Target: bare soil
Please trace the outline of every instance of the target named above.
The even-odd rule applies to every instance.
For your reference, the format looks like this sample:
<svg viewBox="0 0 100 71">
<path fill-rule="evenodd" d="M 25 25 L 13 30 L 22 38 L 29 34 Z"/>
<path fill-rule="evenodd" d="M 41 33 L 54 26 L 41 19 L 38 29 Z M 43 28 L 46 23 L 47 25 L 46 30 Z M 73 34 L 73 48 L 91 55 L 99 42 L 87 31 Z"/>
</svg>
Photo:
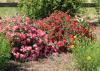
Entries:
<svg viewBox="0 0 100 71">
<path fill-rule="evenodd" d="M 9 69 L 5 71 L 78 71 L 75 67 L 74 65 L 73 58 L 71 53 L 63 53 L 59 55 L 59 57 L 50 56 L 48 59 L 41 59 L 38 61 L 34 61 L 23 63 L 16 62 L 14 61 L 10 61 L 8 64 L 8 68 L 6 69 Z"/>
<path fill-rule="evenodd" d="M 100 26 L 99 24 L 96 28 L 96 30 L 94 32 L 96 35 L 97 40 L 100 41 Z"/>
</svg>

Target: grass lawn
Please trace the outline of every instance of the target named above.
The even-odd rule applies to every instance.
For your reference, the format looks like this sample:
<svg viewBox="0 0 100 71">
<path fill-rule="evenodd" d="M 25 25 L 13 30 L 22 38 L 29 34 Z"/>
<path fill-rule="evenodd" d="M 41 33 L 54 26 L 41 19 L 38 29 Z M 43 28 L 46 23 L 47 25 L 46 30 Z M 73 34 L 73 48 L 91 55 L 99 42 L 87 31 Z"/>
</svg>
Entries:
<svg viewBox="0 0 100 71">
<path fill-rule="evenodd" d="M 0 7 L 0 17 L 4 17 L 3 18 L 11 16 L 15 16 L 18 12 L 17 7 Z"/>
<path fill-rule="evenodd" d="M 18 2 L 18 0 L 0 0 L 0 2 Z"/>
<path fill-rule="evenodd" d="M 85 7 L 80 9 L 82 11 L 81 14 L 84 15 L 89 16 L 87 17 L 94 18 L 92 17 L 97 16 L 97 13 L 95 8 L 93 7 L 86 7 L 88 8 Z"/>
<path fill-rule="evenodd" d="M 14 16 L 18 13 L 18 11 L 17 7 L 0 7 L 0 17 L 4 17 L 5 19 L 5 17 Z M 90 8 L 82 8 L 79 10 L 84 11 L 80 13 L 83 15 L 85 15 L 91 18 L 94 18 L 92 17 L 97 16 L 96 9 L 92 7 Z"/>
</svg>

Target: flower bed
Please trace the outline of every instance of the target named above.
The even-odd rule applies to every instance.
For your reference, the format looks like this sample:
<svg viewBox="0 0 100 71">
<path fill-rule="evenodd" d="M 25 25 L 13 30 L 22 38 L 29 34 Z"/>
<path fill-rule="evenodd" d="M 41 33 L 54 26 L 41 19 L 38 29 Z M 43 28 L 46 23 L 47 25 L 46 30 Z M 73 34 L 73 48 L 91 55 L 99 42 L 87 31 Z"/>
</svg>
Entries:
<svg viewBox="0 0 100 71">
<path fill-rule="evenodd" d="M 94 37 L 93 36 L 91 33 L 91 24 L 86 21 L 75 18 L 71 18 L 71 16 L 66 13 L 59 11 L 55 11 L 55 12 L 50 15 L 50 16 L 45 18 L 41 20 L 30 20 L 30 18 L 26 17 L 27 18 L 18 17 L 20 16 L 9 18 L 4 19 L 6 20 L 0 21 L 0 31 L 6 34 L 6 36 L 9 40 L 12 46 L 11 55 L 12 53 L 12 58 L 16 60 L 23 61 L 28 61 L 40 58 L 41 57 L 47 57 L 51 54 L 53 54 L 58 55 L 59 51 L 64 51 L 70 49 L 74 47 L 75 39 L 77 36 L 86 37 L 90 39 Z"/>
</svg>

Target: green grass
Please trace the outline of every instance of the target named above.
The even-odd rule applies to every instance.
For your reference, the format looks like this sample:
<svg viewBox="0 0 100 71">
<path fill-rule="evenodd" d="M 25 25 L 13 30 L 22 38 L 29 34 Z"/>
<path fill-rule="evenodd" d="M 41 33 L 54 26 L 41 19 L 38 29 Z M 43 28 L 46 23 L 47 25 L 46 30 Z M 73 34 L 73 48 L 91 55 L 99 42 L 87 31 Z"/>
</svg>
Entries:
<svg viewBox="0 0 100 71">
<path fill-rule="evenodd" d="M 3 17 L 15 16 L 16 14 L 17 12 L 18 14 L 18 10 L 17 7 L 0 7 L 0 16 Z M 82 8 L 79 10 L 83 11 L 81 13 L 84 17 L 85 15 L 91 18 L 95 16 L 97 16 L 96 9 L 92 7 L 90 8 Z"/>
<path fill-rule="evenodd" d="M 17 7 L 0 7 L 0 16 L 6 18 L 4 17 L 15 16 L 18 12 Z"/>
<path fill-rule="evenodd" d="M 18 0 L 0 0 L 0 2 L 18 2 Z"/>
<path fill-rule="evenodd" d="M 6 68 L 6 64 L 5 63 L 9 60 L 10 56 L 10 44 L 7 39 L 6 37 L 5 39 L 5 35 L 1 33 L 0 34 L 0 71 L 2 71 Z"/>
<path fill-rule="evenodd" d="M 85 15 L 91 18 L 95 17 L 93 16 L 98 16 L 95 8 L 93 7 L 89 7 L 91 8 L 87 7 L 87 9 L 85 6 L 84 8 L 80 8 L 81 12 L 82 11 L 81 13 L 84 17 Z"/>
<path fill-rule="evenodd" d="M 75 59 L 76 65 L 80 70 L 81 71 L 100 71 L 100 42 L 92 42 L 92 45 L 90 41 L 87 41 L 79 38 L 79 39 L 76 40 L 76 42 L 74 50 L 72 51 L 74 51 L 73 55 L 74 53 L 74 57 Z"/>
</svg>

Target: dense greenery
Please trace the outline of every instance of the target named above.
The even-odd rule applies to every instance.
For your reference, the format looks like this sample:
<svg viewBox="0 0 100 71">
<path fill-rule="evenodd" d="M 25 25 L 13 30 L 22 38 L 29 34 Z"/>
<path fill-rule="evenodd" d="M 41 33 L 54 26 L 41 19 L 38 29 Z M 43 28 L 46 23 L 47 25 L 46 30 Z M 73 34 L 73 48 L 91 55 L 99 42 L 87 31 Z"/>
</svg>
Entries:
<svg viewBox="0 0 100 71">
<path fill-rule="evenodd" d="M 100 44 L 100 43 L 96 42 L 97 43 L 93 42 L 90 42 L 92 41 L 84 37 L 79 37 L 77 36 L 75 43 L 75 47 L 73 51 L 74 51 L 73 55 L 74 53 L 75 62 L 76 60 L 76 65 L 80 70 L 81 71 L 100 71 L 98 70 L 100 67 L 100 58 L 99 60 L 100 56 L 100 46 L 99 48 Z"/>
<path fill-rule="evenodd" d="M 52 12 L 56 10 L 60 10 L 66 12 L 67 12 L 72 16 L 76 15 L 75 14 L 78 10 L 80 6 L 80 0 L 20 0 L 19 2 L 19 6 L 18 4 L 21 14 L 23 14 L 30 17 L 31 18 L 39 19 L 49 16 Z"/>
<path fill-rule="evenodd" d="M 4 34 L 0 33 L 0 71 L 4 70 L 6 67 L 5 66 L 5 62 L 9 59 L 10 55 L 10 45 L 8 41 L 4 36 Z"/>
<path fill-rule="evenodd" d="M 99 25 L 100 23 L 100 1 L 98 0 L 96 0 L 96 5 L 98 6 L 95 7 L 96 9 L 98 19 Z"/>
</svg>

